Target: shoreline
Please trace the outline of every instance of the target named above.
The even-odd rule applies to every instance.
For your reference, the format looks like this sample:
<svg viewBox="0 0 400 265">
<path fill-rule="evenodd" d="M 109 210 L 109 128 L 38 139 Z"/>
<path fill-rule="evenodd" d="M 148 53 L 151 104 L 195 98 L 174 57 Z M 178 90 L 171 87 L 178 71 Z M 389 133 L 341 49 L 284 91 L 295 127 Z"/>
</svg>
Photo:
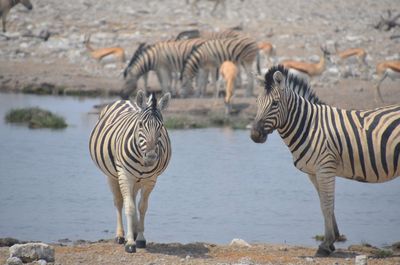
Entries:
<svg viewBox="0 0 400 265">
<path fill-rule="evenodd" d="M 368 259 L 368 264 L 399 264 L 400 260 L 400 241 L 391 246 L 391 250 L 377 248 L 367 244 L 357 245 L 352 245 L 347 248 L 338 248 L 331 256 L 324 258 L 314 257 L 317 248 L 299 245 L 262 243 L 249 244 L 246 242 L 238 240 L 234 240 L 229 244 L 217 244 L 205 242 L 196 242 L 183 244 L 177 242 L 163 243 L 149 242 L 146 249 L 137 249 L 137 253 L 131 254 L 125 252 L 123 246 L 115 243 L 113 239 L 102 239 L 94 242 L 82 240 L 68 245 L 60 243 L 56 244 L 48 244 L 55 249 L 55 264 L 132 264 L 235 264 L 310 264 L 314 263 L 319 264 L 354 264 L 355 257 L 359 255 L 366 255 Z M 9 255 L 7 246 L 0 246 L 0 264 L 5 263 Z"/>
</svg>

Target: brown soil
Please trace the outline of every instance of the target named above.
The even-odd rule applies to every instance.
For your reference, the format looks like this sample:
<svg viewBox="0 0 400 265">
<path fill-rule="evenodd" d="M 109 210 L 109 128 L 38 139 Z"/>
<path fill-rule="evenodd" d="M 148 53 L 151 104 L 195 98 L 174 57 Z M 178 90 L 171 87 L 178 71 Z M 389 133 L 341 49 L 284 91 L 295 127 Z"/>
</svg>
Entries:
<svg viewBox="0 0 400 265">
<path fill-rule="evenodd" d="M 111 241 L 101 241 L 103 242 L 89 243 L 71 246 L 61 246 L 55 245 L 55 264 L 84 264 L 88 265 L 109 264 L 151 264 L 155 265 L 162 264 L 168 265 L 179 264 L 190 264 L 194 265 L 201 264 L 240 264 L 244 265 L 259 264 L 319 264 L 323 265 L 340 264 L 354 264 L 355 256 L 360 255 L 366 255 L 368 258 L 368 264 L 373 265 L 396 265 L 400 264 L 400 251 L 395 252 L 394 256 L 385 258 L 376 258 L 376 248 L 361 246 L 353 246 L 348 249 L 339 249 L 328 258 L 318 258 L 314 257 L 316 249 L 307 247 L 270 244 L 256 244 L 249 247 L 238 246 L 218 245 L 206 243 L 194 243 L 188 244 L 170 243 L 166 244 L 156 243 L 149 243 L 146 249 L 138 249 L 137 253 L 131 254 L 124 252 L 124 247 Z M 9 255 L 7 246 L 0 249 L 0 264 L 4 264 Z"/>
</svg>

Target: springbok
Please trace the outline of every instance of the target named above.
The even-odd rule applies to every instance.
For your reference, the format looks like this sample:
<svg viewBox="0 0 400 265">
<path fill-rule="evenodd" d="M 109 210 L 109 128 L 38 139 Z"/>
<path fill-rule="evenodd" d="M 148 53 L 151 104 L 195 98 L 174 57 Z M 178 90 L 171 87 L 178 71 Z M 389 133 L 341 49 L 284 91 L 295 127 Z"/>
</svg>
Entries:
<svg viewBox="0 0 400 265">
<path fill-rule="evenodd" d="M 400 60 L 393 60 L 391 61 L 385 61 L 381 62 L 376 65 L 376 72 L 378 77 L 378 81 L 376 87 L 376 93 L 378 96 L 380 101 L 383 102 L 383 101 L 380 90 L 380 86 L 386 77 L 390 77 L 392 80 L 399 79 L 400 79 Z"/>
<path fill-rule="evenodd" d="M 263 68 L 269 68 L 271 63 L 271 56 L 273 56 L 277 53 L 275 51 L 276 49 L 275 48 L 270 42 L 266 41 L 261 41 L 257 43 L 258 48 L 257 61 L 257 67 L 260 69 L 257 69 L 259 73 L 263 71 L 259 68 L 262 64 Z M 267 63 L 264 62 L 268 61 L 267 62 Z"/>
<path fill-rule="evenodd" d="M 108 60 L 109 59 L 113 61 L 119 62 L 124 65 L 126 58 L 124 49 L 120 47 L 112 47 L 100 48 L 96 49 L 91 46 L 90 43 L 90 34 L 89 36 L 85 36 L 85 40 L 84 43 L 86 47 L 90 54 L 90 56 L 98 61 Z"/>
<path fill-rule="evenodd" d="M 299 61 L 290 60 L 286 60 L 281 63 L 284 67 L 288 69 L 294 74 L 301 77 L 306 80 L 310 77 L 320 75 L 325 69 L 326 63 L 326 59 L 329 53 L 328 53 L 327 49 L 322 46 L 320 46 L 322 53 L 323 51 L 323 56 L 321 56 L 319 62 L 317 63 L 310 63 Z"/>
<path fill-rule="evenodd" d="M 225 83 L 225 96 L 224 100 L 225 106 L 225 111 L 228 115 L 231 111 L 231 98 L 232 98 L 235 86 L 235 82 L 238 74 L 238 68 L 234 62 L 230 61 L 224 61 L 220 67 L 219 71 L 221 78 L 219 81 Z M 218 97 L 218 93 L 217 91 L 217 95 Z"/>
<path fill-rule="evenodd" d="M 25 6 L 28 10 L 32 10 L 33 9 L 33 5 L 31 4 L 30 0 L 0 0 L 0 17 L 2 17 L 2 22 L 3 32 L 6 32 L 6 18 L 11 8 L 20 3 Z"/>
<path fill-rule="evenodd" d="M 224 11 L 225 14 L 226 10 L 226 6 L 225 4 L 226 0 L 209 0 L 210 2 L 214 2 L 214 6 L 211 12 L 211 15 L 214 16 L 218 6 L 221 5 Z M 188 4 L 190 3 L 192 12 L 198 15 L 200 14 L 200 10 L 197 4 L 200 0 L 192 0 L 191 3 L 190 2 L 190 0 L 186 0 L 186 4 Z"/>
<path fill-rule="evenodd" d="M 336 42 L 335 45 L 335 52 L 331 54 L 331 53 L 328 52 L 328 57 L 334 64 L 338 64 L 341 61 L 352 58 L 356 58 L 357 61 L 360 68 L 364 73 L 368 70 L 367 66 L 368 66 L 366 59 L 367 55 L 367 52 L 362 48 L 350 48 L 342 51 L 338 51 L 338 46 Z"/>
</svg>

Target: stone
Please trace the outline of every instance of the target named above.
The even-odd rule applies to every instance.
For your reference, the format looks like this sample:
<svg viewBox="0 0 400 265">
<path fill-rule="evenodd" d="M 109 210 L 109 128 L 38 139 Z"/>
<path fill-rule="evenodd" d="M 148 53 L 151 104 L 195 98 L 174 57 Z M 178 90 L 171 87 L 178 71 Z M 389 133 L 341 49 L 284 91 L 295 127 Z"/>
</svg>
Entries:
<svg viewBox="0 0 400 265">
<path fill-rule="evenodd" d="M 55 254 L 54 248 L 46 244 L 42 243 L 29 243 L 25 244 L 16 244 L 9 248 L 10 256 L 11 257 L 17 257 L 21 259 L 24 263 L 32 262 L 38 260 L 44 260 L 48 262 L 54 262 L 54 258 Z"/>
<path fill-rule="evenodd" d="M 242 239 L 238 239 L 236 238 L 232 240 L 229 245 L 232 246 L 247 247 L 251 247 L 251 245 L 244 240 Z"/>
<path fill-rule="evenodd" d="M 7 265 L 21 265 L 23 264 L 22 260 L 17 257 L 11 257 L 7 259 L 6 264 Z"/>
<path fill-rule="evenodd" d="M 365 255 L 359 255 L 355 257 L 355 265 L 367 265 L 367 256 Z"/>
</svg>

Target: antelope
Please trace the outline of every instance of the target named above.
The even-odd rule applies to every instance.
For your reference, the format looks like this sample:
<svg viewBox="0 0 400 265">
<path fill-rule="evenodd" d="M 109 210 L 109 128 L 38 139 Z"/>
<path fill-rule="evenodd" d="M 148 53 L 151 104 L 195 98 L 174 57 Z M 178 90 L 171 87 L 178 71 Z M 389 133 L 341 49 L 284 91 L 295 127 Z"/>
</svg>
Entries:
<svg viewBox="0 0 400 265">
<path fill-rule="evenodd" d="M 391 61 L 385 61 L 381 62 L 376 65 L 376 74 L 377 72 L 378 81 L 376 87 L 376 93 L 378 96 L 380 101 L 383 102 L 383 101 L 380 90 L 380 86 L 386 77 L 390 77 L 392 80 L 399 79 L 400 79 L 400 60 L 393 60 Z"/>
<path fill-rule="evenodd" d="M 91 46 L 90 43 L 90 34 L 87 38 L 86 36 L 85 39 L 84 43 L 86 47 L 90 54 L 90 56 L 100 62 L 104 59 L 114 58 L 113 59 L 113 60 L 118 61 L 122 64 L 126 63 L 125 62 L 125 52 L 123 48 L 119 47 L 112 47 L 100 48 L 96 49 Z"/>
<path fill-rule="evenodd" d="M 333 54 L 329 54 L 329 58 L 332 62 L 336 64 L 340 61 L 343 61 L 349 58 L 356 58 L 357 61 L 360 68 L 362 68 L 364 72 L 365 71 L 367 70 L 367 65 L 368 65 L 366 61 L 367 52 L 362 48 L 350 48 L 342 51 L 338 51 L 337 46 L 338 46 L 335 42 L 335 53 Z"/>
<path fill-rule="evenodd" d="M 33 5 L 31 4 L 30 0 L 0 0 L 0 17 L 2 17 L 2 27 L 4 34 L 6 31 L 6 18 L 11 8 L 20 3 L 25 6 L 28 10 L 32 10 L 33 9 Z"/>
<path fill-rule="evenodd" d="M 288 60 L 286 60 L 281 63 L 284 67 L 289 69 L 290 70 L 295 74 L 300 76 L 306 79 L 309 77 L 320 75 L 325 69 L 326 63 L 326 58 L 329 53 L 327 52 L 326 48 L 325 48 L 321 46 L 321 51 L 323 52 L 323 56 L 320 57 L 320 61 L 317 63 L 308 63 L 300 61 Z"/>
<path fill-rule="evenodd" d="M 224 100 L 225 106 L 225 111 L 228 115 L 231 111 L 231 98 L 232 98 L 235 86 L 235 82 L 238 74 L 238 68 L 234 62 L 230 61 L 224 61 L 220 67 L 219 72 L 221 77 L 220 82 L 224 82 L 225 84 L 225 96 Z M 218 97 L 218 93 L 217 91 L 217 95 Z"/>
<path fill-rule="evenodd" d="M 269 68 L 271 63 L 271 56 L 275 56 L 276 54 L 276 50 L 274 46 L 269 42 L 265 41 L 262 41 L 257 44 L 259 51 L 257 57 L 257 62 L 258 72 L 260 73 L 263 71 L 260 69 L 260 65 L 262 65 L 265 67 Z M 265 60 L 269 61 L 268 62 L 268 64 L 264 64 Z M 261 61 L 261 60 L 263 60 L 262 64 Z"/>
<path fill-rule="evenodd" d="M 225 0 L 209 0 L 210 2 L 214 2 L 214 6 L 210 14 L 214 16 L 218 6 L 221 5 L 225 13 L 226 7 L 225 2 L 227 1 Z M 200 0 L 194 0 L 190 2 L 192 12 L 195 11 L 194 13 L 198 15 L 200 14 L 200 10 L 197 4 Z M 190 0 L 186 0 L 186 4 L 189 4 Z"/>
</svg>

